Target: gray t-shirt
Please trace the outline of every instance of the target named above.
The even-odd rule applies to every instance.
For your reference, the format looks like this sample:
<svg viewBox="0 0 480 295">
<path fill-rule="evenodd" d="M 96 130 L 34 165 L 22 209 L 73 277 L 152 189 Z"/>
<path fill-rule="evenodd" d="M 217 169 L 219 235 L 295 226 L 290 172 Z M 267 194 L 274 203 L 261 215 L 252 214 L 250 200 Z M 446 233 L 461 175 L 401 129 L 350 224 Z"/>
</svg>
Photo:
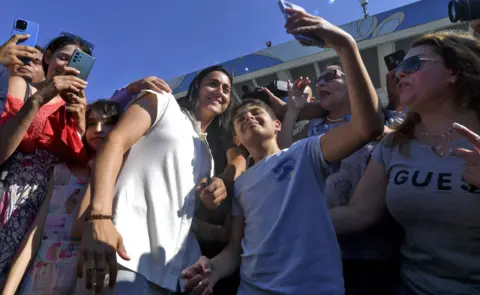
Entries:
<svg viewBox="0 0 480 295">
<path fill-rule="evenodd" d="M 398 261 L 399 257 L 399 248 L 400 242 L 403 236 L 401 231 L 388 213 L 387 211 L 384 218 L 376 225 L 360 232 L 339 236 L 338 238 L 344 259 L 358 259 L 390 261 Z M 325 189 L 324 194 L 329 208 L 347 205 L 354 193 L 356 187 L 362 176 L 370 158 L 372 152 L 376 143 L 371 142 L 341 161 L 329 175 L 325 182 Z M 350 120 L 351 116 L 347 115 L 344 121 L 334 123 L 326 124 L 324 119 L 316 119 L 311 121 L 309 125 L 309 136 L 315 136 L 322 135 L 331 130 L 344 124 Z"/>
<path fill-rule="evenodd" d="M 465 164 L 463 160 L 453 156 L 439 157 L 430 147 L 413 140 L 409 145 L 409 156 L 401 155 L 398 147 L 388 148 L 380 143 L 373 152 L 372 159 L 385 167 L 389 180 L 386 193 L 387 207 L 394 218 L 398 221 L 405 231 L 405 238 L 402 247 L 402 277 L 406 285 L 418 294 L 425 295 L 441 294 L 455 295 L 480 294 L 480 190 L 470 186 L 461 180 Z M 471 144 L 465 140 L 456 141 L 455 147 L 472 148 Z"/>
<path fill-rule="evenodd" d="M 242 241 L 243 254 L 240 269 L 241 280 L 238 295 L 282 294 L 315 295 L 335 295 L 344 294 L 341 255 L 332 223 L 330 218 L 323 191 L 330 166 L 324 161 L 320 145 L 320 137 L 311 137 L 293 144 L 290 148 L 268 157 L 257 163 L 240 176 L 235 183 L 235 193 L 233 214 L 244 216 L 245 220 L 244 237 Z"/>
</svg>

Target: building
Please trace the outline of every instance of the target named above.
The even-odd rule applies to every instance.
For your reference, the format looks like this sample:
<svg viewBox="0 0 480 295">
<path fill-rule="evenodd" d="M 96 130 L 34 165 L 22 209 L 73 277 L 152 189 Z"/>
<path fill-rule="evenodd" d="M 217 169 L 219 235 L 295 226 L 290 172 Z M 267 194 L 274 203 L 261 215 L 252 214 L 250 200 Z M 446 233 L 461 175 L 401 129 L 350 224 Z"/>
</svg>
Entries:
<svg viewBox="0 0 480 295">
<path fill-rule="evenodd" d="M 383 57 L 398 50 L 408 50 L 412 41 L 418 36 L 425 33 L 448 29 L 469 30 L 469 23 L 452 24 L 448 17 L 448 0 L 424 0 L 401 7 L 346 24 L 341 27 L 355 37 L 358 43 L 364 62 L 376 88 L 382 103 L 386 103 L 386 93 L 385 89 L 387 69 L 385 65 Z M 242 86 L 247 85 L 251 89 L 258 86 L 266 85 L 273 80 L 290 80 L 300 76 L 317 77 L 325 67 L 336 59 L 335 51 L 312 47 L 303 47 L 295 40 L 275 46 L 269 47 L 257 52 L 222 63 L 234 76 L 233 95 L 239 98 L 243 95 Z M 189 85 L 198 72 L 193 72 L 167 81 L 177 98 L 185 95 Z"/>
</svg>

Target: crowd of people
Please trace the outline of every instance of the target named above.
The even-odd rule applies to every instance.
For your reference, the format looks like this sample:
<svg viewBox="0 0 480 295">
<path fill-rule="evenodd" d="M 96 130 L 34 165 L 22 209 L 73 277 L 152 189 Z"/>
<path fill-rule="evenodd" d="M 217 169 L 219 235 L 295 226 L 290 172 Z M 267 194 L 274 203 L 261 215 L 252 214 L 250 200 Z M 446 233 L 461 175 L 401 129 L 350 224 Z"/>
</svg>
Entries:
<svg viewBox="0 0 480 295">
<path fill-rule="evenodd" d="M 76 76 L 80 72 L 66 66 L 76 48 L 92 56 L 93 46 L 78 36 L 61 34 L 44 48 L 16 45 L 28 36 L 16 35 L 0 47 L 0 63 L 8 68 L 8 89 L 0 117 L 0 289 L 3 294 L 113 294 L 221 294 L 384 295 L 480 294 L 480 79 L 480 40 L 466 32 L 444 31 L 426 34 L 413 43 L 404 60 L 387 77 L 390 106 L 382 108 L 353 36 L 320 17 L 292 10 L 284 28 L 290 35 L 304 34 L 320 38 L 337 53 L 339 61 L 326 67 L 319 77 L 297 77 L 289 83 L 286 103 L 264 87 L 269 103 L 246 96 L 238 101 L 232 94 L 232 76 L 223 66 L 212 66 L 200 71 L 191 84 L 185 97 L 175 99 L 166 81 L 156 77 L 141 78 L 114 92 L 113 97 L 88 104 L 84 93 L 89 84 Z"/>
</svg>

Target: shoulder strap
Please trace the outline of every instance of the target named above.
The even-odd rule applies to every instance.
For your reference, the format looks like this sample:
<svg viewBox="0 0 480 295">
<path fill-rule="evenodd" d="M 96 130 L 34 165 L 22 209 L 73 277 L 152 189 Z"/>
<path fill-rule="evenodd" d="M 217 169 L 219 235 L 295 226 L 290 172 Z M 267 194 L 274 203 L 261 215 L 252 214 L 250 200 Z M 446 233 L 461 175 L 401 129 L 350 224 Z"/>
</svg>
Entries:
<svg viewBox="0 0 480 295">
<path fill-rule="evenodd" d="M 25 94 L 24 101 L 28 101 L 26 100 L 31 96 L 30 92 L 31 94 L 31 87 L 29 83 L 28 82 L 27 80 L 26 83 L 26 90 Z"/>
</svg>

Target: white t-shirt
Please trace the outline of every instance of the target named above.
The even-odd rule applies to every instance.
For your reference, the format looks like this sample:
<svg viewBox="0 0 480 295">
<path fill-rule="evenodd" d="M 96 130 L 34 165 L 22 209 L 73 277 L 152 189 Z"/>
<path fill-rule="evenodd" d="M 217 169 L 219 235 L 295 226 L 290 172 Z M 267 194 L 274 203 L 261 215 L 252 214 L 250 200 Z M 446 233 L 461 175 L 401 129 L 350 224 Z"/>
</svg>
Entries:
<svg viewBox="0 0 480 295">
<path fill-rule="evenodd" d="M 325 180 L 329 173 L 330 167 L 323 158 L 319 136 L 298 141 L 289 148 L 260 161 L 250 168 L 236 180 L 233 214 L 244 216 L 245 220 L 244 237 L 242 241 L 243 252 L 240 273 L 241 280 L 238 295 L 282 294 L 315 295 L 333 295 L 344 294 L 341 254 L 324 195 Z"/>
<path fill-rule="evenodd" d="M 201 254 L 196 238 L 190 231 L 195 201 L 195 186 L 201 179 L 212 175 L 213 163 L 211 154 L 204 137 L 200 135 L 200 124 L 181 110 L 173 95 L 156 93 L 152 91 L 143 91 L 139 97 L 149 92 L 156 94 L 158 102 L 157 117 L 149 130 L 132 147 L 117 180 L 115 188 L 114 209 L 114 222 L 123 239 L 130 261 L 125 261 L 118 257 L 118 263 L 125 267 L 142 275 L 151 282 L 164 288 L 176 291 L 181 271 L 196 262 Z"/>
</svg>

